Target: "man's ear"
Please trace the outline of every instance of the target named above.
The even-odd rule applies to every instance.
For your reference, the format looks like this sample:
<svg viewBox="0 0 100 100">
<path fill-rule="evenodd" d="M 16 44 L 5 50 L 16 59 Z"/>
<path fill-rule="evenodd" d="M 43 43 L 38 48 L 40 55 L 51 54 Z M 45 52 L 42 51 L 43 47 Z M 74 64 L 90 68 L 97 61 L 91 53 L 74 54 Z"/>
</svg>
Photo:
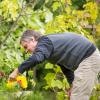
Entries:
<svg viewBox="0 0 100 100">
<path fill-rule="evenodd" d="M 33 41 L 38 41 L 34 38 L 36 37 L 32 37 L 32 41 L 35 42 Z"/>
</svg>

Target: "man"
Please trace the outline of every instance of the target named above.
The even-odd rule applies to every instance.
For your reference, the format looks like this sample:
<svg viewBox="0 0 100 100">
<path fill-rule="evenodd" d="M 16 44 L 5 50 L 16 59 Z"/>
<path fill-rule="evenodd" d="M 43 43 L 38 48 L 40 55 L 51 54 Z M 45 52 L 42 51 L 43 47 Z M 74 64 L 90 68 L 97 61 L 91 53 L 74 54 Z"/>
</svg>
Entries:
<svg viewBox="0 0 100 100">
<path fill-rule="evenodd" d="M 23 34 L 20 41 L 21 45 L 25 48 L 26 52 L 29 52 L 33 54 L 16 69 L 10 74 L 9 79 L 16 79 L 16 77 L 18 74 L 22 74 L 24 71 L 28 70 L 37 64 L 38 64 L 44 61 L 45 60 L 47 60 L 54 64 L 56 64 L 60 66 L 63 72 L 67 78 L 70 85 L 72 85 L 70 100 L 89 100 L 93 87 L 94 87 L 97 75 L 99 73 L 100 69 L 100 54 L 98 50 L 94 45 L 93 43 L 92 43 L 86 38 L 81 35 L 73 33 L 65 32 L 67 33 L 49 35 L 45 36 L 43 36 L 38 32 L 33 31 L 35 30 L 26 30 Z"/>
</svg>

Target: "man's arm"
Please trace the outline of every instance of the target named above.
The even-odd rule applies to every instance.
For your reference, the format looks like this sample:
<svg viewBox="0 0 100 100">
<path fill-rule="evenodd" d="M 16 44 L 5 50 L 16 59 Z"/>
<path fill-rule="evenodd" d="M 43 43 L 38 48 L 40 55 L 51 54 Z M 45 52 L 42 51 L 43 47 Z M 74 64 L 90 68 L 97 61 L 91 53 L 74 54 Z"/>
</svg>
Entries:
<svg viewBox="0 0 100 100">
<path fill-rule="evenodd" d="M 21 73 L 21 75 L 24 71 L 28 70 L 33 67 L 37 64 L 38 64 L 49 58 L 53 50 L 53 46 L 51 42 L 48 38 L 49 37 L 42 37 L 40 41 L 38 43 L 37 47 L 35 51 L 35 53 L 34 53 L 25 61 L 18 67 L 19 68 L 15 70 L 11 73 L 10 77 L 13 77 L 13 74 Z"/>
<path fill-rule="evenodd" d="M 38 64 L 49 58 L 52 52 L 53 48 L 53 46 L 51 42 L 48 38 L 49 37 L 42 37 L 38 43 L 37 47 L 35 51 L 35 54 L 34 52 L 32 56 L 31 56 L 18 67 L 19 72 L 22 73 L 26 70 L 30 69 L 31 68 L 37 64 Z"/>
<path fill-rule="evenodd" d="M 18 67 L 19 72 L 22 73 L 25 71 L 29 70 L 30 69 L 35 66 L 35 65 L 40 63 L 44 61 L 46 59 L 45 55 L 41 52 L 37 52 L 31 56 Z"/>
</svg>

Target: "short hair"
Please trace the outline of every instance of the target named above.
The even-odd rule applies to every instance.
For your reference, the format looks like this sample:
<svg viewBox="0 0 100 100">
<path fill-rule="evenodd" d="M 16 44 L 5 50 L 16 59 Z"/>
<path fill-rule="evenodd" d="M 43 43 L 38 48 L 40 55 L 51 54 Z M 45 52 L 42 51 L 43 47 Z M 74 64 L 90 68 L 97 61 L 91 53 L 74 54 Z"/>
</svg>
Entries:
<svg viewBox="0 0 100 100">
<path fill-rule="evenodd" d="M 32 37 L 34 37 L 37 42 L 41 36 L 42 38 L 42 34 L 39 32 L 32 30 L 26 30 L 25 32 L 24 30 L 22 37 L 21 35 L 20 43 L 23 41 L 28 40 L 32 40 Z"/>
</svg>

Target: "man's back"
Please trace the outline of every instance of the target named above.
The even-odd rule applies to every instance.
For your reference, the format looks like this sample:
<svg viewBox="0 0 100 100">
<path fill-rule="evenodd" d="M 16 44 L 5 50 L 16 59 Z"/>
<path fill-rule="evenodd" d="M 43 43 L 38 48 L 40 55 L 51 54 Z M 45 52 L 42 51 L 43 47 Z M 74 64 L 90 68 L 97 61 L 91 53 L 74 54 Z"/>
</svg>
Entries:
<svg viewBox="0 0 100 100">
<path fill-rule="evenodd" d="M 76 67 L 77 67 L 81 60 L 85 58 L 83 57 L 85 57 L 87 52 L 91 49 L 90 54 L 95 50 L 95 46 L 86 38 L 81 35 L 73 33 L 72 33 L 68 32 L 70 33 L 55 34 L 46 36 L 51 40 L 51 41 L 53 45 L 54 49 L 53 53 L 51 55 L 50 59 L 49 59 L 52 63 L 61 64 L 66 67 L 70 69 L 74 69 L 76 65 Z M 87 55 L 88 57 L 88 54 Z"/>
</svg>

